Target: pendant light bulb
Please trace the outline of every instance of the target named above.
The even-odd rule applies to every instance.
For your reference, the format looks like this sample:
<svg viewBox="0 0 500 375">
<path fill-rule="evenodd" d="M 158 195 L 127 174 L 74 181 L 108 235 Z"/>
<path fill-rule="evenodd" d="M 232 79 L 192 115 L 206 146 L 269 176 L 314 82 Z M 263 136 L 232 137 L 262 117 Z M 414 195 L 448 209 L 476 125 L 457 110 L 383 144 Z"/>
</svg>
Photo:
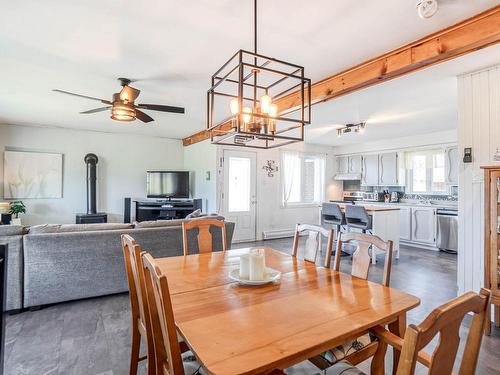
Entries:
<svg viewBox="0 0 500 375">
<path fill-rule="evenodd" d="M 264 114 L 268 114 L 270 110 L 270 106 L 272 105 L 272 98 L 268 95 L 266 94 L 261 97 L 260 100 L 261 113 Z"/>
<path fill-rule="evenodd" d="M 244 107 L 243 109 L 243 113 L 244 113 L 242 117 L 244 123 L 247 124 L 251 121 L 252 115 L 251 117 L 252 112 L 251 108 L 247 107 Z"/>
<path fill-rule="evenodd" d="M 232 115 L 235 115 L 239 113 L 239 102 L 237 98 L 233 98 L 230 102 L 230 108 Z"/>
<path fill-rule="evenodd" d="M 268 112 L 270 117 L 275 118 L 278 116 L 278 106 L 275 104 L 271 104 L 269 107 L 269 112 Z"/>
</svg>

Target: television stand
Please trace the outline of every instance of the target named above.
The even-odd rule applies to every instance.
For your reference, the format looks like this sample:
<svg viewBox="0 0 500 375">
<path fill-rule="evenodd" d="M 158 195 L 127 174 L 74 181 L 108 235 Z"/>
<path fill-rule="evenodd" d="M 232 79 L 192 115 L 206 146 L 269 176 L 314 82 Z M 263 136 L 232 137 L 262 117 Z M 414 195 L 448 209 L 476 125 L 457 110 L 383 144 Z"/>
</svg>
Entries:
<svg viewBox="0 0 500 375">
<path fill-rule="evenodd" d="M 202 199 L 197 199 L 179 200 L 171 198 L 166 199 L 132 200 L 135 205 L 135 220 L 139 222 L 141 221 L 164 220 L 183 219 L 189 214 L 198 209 L 202 210 Z"/>
</svg>

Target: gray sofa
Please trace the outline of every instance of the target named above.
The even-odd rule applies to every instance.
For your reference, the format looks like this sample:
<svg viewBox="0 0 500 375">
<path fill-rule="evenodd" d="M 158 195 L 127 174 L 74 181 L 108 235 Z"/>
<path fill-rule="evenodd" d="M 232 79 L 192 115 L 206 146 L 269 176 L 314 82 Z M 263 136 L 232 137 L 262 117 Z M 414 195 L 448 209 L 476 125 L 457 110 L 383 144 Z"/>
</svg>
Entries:
<svg viewBox="0 0 500 375">
<path fill-rule="evenodd" d="M 72 300 L 124 292 L 128 289 L 120 240 L 121 234 L 129 234 L 137 240 L 144 250 L 150 252 L 155 258 L 182 255 L 182 237 L 181 220 L 146 222 L 131 224 L 46 225 L 31 227 L 27 234 L 8 236 L 8 244 L 14 243 L 15 252 L 9 251 L 9 261 L 12 256 L 13 261 L 9 262 L 7 300 L 7 310 L 31 307 Z M 198 253 L 197 234 L 194 230 L 189 232 L 188 239 L 189 253 Z M 221 231 L 212 227 L 213 248 L 222 249 Z M 232 242 L 234 223 L 226 222 L 228 245 Z"/>
<path fill-rule="evenodd" d="M 23 254 L 22 249 L 23 235 L 25 232 L 25 228 L 21 226 L 7 225 L 0 225 L 0 243 L 4 243 L 8 245 L 7 264 L 7 285 L 6 310 L 16 310 L 22 307 L 22 300 L 23 268 Z"/>
</svg>

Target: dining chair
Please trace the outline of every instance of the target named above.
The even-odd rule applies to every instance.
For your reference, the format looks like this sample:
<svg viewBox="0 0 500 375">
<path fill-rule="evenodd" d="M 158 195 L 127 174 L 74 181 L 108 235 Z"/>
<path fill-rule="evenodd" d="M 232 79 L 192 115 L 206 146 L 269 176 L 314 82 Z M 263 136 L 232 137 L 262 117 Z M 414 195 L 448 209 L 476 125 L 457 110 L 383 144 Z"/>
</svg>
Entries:
<svg viewBox="0 0 500 375">
<path fill-rule="evenodd" d="M 307 231 L 307 237 L 304 250 L 304 260 L 312 263 L 316 263 L 318 250 L 320 246 L 320 236 L 327 238 L 327 258 L 329 258 L 328 254 L 332 254 L 333 247 L 334 231 L 333 229 L 326 229 L 320 226 L 307 224 L 296 224 L 293 246 L 292 256 L 297 258 L 300 238 L 301 234 Z"/>
<path fill-rule="evenodd" d="M 156 375 L 182 375 L 195 373 L 200 367 L 196 361 L 183 362 L 174 319 L 167 278 L 160 270 L 152 256 L 147 253 L 143 253 L 141 257 L 145 276 L 146 291 L 150 309 L 151 323 L 156 362 Z"/>
<path fill-rule="evenodd" d="M 211 218 L 203 218 L 201 219 L 195 219 L 188 221 L 182 223 L 183 239 L 183 246 L 184 256 L 188 255 L 188 231 L 195 229 L 198 229 L 197 237 L 199 253 L 213 252 L 212 246 L 213 247 L 212 235 L 210 231 L 210 227 L 215 227 L 220 228 L 222 239 L 222 251 L 227 251 L 227 245 L 226 230 L 225 221 Z"/>
<path fill-rule="evenodd" d="M 428 375 L 447 375 L 452 374 L 460 342 L 460 326 L 465 316 L 472 312 L 472 319 L 463 352 L 458 375 L 475 375 L 485 325 L 488 318 L 488 307 L 491 297 L 491 291 L 483 289 L 478 293 L 468 292 L 433 310 L 421 324 L 408 326 L 403 339 L 388 331 L 382 326 L 375 327 L 371 331 L 379 340 L 378 348 L 371 363 L 371 375 L 385 375 L 385 356 L 388 345 L 400 351 L 400 355 L 396 375 L 414 375 L 417 361 L 428 368 Z M 364 373 L 346 361 L 342 361 L 329 369 L 328 374 L 332 375 L 349 374 L 364 375 Z M 439 334 L 437 345 L 431 355 L 422 350 Z"/>
<path fill-rule="evenodd" d="M 138 370 L 138 364 L 140 361 L 147 360 L 147 370 L 148 375 L 155 375 L 155 359 L 153 339 L 149 316 L 149 308 L 146 295 L 144 273 L 140 257 L 142 252 L 139 244 L 129 235 L 123 233 L 121 240 L 125 263 L 129 288 L 129 296 L 131 307 L 132 323 L 131 332 L 132 336 L 130 362 L 130 366 L 129 371 L 130 375 L 136 375 Z M 140 356 L 141 336 L 146 345 L 147 353 L 145 356 Z"/>
<path fill-rule="evenodd" d="M 382 285 L 389 287 L 392 264 L 392 253 L 393 245 L 392 241 L 385 241 L 374 235 L 362 233 L 349 232 L 347 233 L 340 233 L 337 240 L 333 270 L 340 272 L 340 267 L 341 253 L 343 244 L 351 242 L 355 242 L 356 248 L 352 256 L 352 264 L 351 275 L 363 279 L 368 279 L 369 271 L 371 263 L 370 249 L 374 246 L 381 250 L 385 251 L 386 256 L 382 281 Z M 355 365 L 373 356 L 377 348 L 377 342 L 374 336 L 368 332 L 360 336 L 349 340 L 343 344 L 329 350 L 318 356 L 308 359 L 317 367 L 324 370 L 341 361 L 346 360 Z M 326 267 L 330 268 L 330 261 L 328 258 L 326 262 Z"/>
</svg>

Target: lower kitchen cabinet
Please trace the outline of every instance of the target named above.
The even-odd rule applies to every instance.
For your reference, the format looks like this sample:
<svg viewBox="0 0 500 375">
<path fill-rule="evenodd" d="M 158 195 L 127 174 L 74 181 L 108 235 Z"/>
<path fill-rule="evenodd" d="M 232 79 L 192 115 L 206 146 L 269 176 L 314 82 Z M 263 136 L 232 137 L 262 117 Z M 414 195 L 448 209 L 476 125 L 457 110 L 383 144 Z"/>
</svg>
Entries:
<svg viewBox="0 0 500 375">
<path fill-rule="evenodd" d="M 412 207 L 412 226 L 412 236 L 411 241 L 430 245 L 435 245 L 436 241 L 436 209 L 427 207 Z"/>
<path fill-rule="evenodd" d="M 400 210 L 400 239 L 403 240 L 407 241 L 411 241 L 411 235 L 412 231 L 411 224 L 412 220 L 411 219 L 411 208 L 409 207 L 401 207 Z"/>
<path fill-rule="evenodd" d="M 436 209 L 432 207 L 406 207 L 402 206 L 400 209 L 400 239 L 410 245 L 429 247 L 433 248 L 436 244 L 436 227 Z"/>
</svg>

